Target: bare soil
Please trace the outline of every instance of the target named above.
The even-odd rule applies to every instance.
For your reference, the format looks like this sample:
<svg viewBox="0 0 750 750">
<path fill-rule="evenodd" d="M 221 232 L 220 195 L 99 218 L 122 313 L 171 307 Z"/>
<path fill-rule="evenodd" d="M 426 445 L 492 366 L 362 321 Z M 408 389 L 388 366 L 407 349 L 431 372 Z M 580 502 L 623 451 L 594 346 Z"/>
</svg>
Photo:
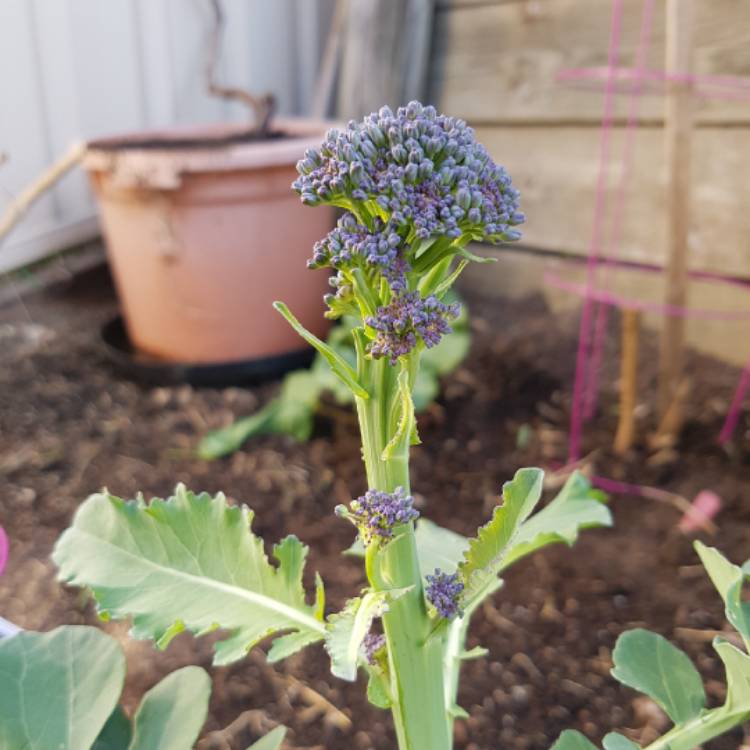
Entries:
<svg viewBox="0 0 750 750">
<path fill-rule="evenodd" d="M 293 532 L 311 547 L 308 573 L 319 570 L 327 585 L 329 610 L 338 609 L 364 581 L 357 561 L 339 556 L 352 540 L 352 528 L 334 517 L 331 509 L 365 489 L 353 414 L 330 406 L 319 419 L 313 439 L 305 445 L 277 436 L 255 440 L 233 457 L 211 463 L 195 459 L 193 449 L 206 430 L 254 410 L 273 395 L 276 384 L 219 390 L 144 386 L 126 380 L 104 359 L 97 330 L 117 309 L 106 274 L 101 269 L 27 298 L 25 308 L 16 303 L 0 308 L 0 477 L 0 521 L 12 539 L 10 565 L 0 581 L 0 614 L 26 628 L 49 629 L 63 623 L 99 623 L 84 593 L 59 586 L 48 554 L 83 497 L 105 485 L 120 496 L 165 495 L 180 480 L 195 490 L 220 491 L 256 509 L 256 531 L 270 543 Z M 721 604 L 699 565 L 689 540 L 676 529 L 681 513 L 673 506 L 636 497 L 611 497 L 615 528 L 586 532 L 574 550 L 556 546 L 521 563 L 508 574 L 504 588 L 476 616 L 469 640 L 488 648 L 491 656 L 466 664 L 459 701 L 472 717 L 456 724 L 456 747 L 468 750 L 544 750 L 564 727 L 579 728 L 597 742 L 605 732 L 618 728 L 643 743 L 666 726 L 660 710 L 610 678 L 611 650 L 620 631 L 644 625 L 669 637 L 689 652 L 704 675 L 711 704 L 724 700 L 723 674 L 709 644 L 714 632 L 725 628 Z M 444 381 L 440 401 L 419 419 L 423 444 L 413 453 L 413 487 L 424 515 L 467 535 L 488 518 L 502 483 L 523 465 L 559 466 L 565 459 L 577 320 L 552 316 L 538 297 L 518 302 L 483 299 L 464 288 L 473 317 L 473 349 L 465 365 Z M 322 648 L 316 646 L 272 669 L 260 649 L 233 667 L 210 668 L 210 642 L 181 634 L 165 653 L 126 638 L 126 624 L 101 625 L 124 643 L 130 664 L 124 702 L 131 711 L 142 693 L 173 668 L 195 662 L 212 670 L 214 694 L 201 748 L 242 748 L 278 721 L 290 726 L 289 748 L 394 748 L 389 715 L 366 704 L 363 685 L 351 686 L 330 676 Z M 609 452 L 616 424 L 617 320 L 613 320 L 599 412 L 585 434 L 585 450 L 597 449 L 593 464 L 598 475 L 669 489 L 689 499 L 710 487 L 724 499 L 716 535 L 700 534 L 736 561 L 747 559 L 750 536 L 750 424 L 745 416 L 728 451 L 715 442 L 738 372 L 725 364 L 692 354 L 689 361 L 694 385 L 678 450 L 653 453 L 642 443 L 623 460 Z M 654 341 L 645 336 L 639 428 L 644 438 L 653 420 Z M 742 746 L 742 730 L 709 745 L 715 750 Z"/>
</svg>

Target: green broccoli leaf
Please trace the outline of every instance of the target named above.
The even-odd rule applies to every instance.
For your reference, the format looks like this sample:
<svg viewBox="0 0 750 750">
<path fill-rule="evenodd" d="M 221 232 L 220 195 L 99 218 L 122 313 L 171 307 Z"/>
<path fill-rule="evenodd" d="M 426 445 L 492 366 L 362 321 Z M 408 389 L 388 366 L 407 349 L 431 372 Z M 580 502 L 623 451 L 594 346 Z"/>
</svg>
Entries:
<svg viewBox="0 0 750 750">
<path fill-rule="evenodd" d="M 304 644 L 325 637 L 325 627 L 315 606 L 307 605 L 301 579 L 308 548 L 291 535 L 273 548 L 278 567 L 271 566 L 264 552 L 262 541 L 250 531 L 253 514 L 247 507 L 229 507 L 223 495 L 194 494 L 181 485 L 169 500 L 155 499 L 147 504 L 141 499 L 126 502 L 107 493 L 92 495 L 79 509 L 70 528 L 61 537 L 52 553 L 63 581 L 91 589 L 101 611 L 115 618 L 133 617 L 132 634 L 137 638 L 151 638 L 164 648 L 175 634 L 187 629 L 199 635 L 223 627 L 229 634 L 215 643 L 215 664 L 226 664 L 243 657 L 260 639 L 285 630 L 305 634 Z M 286 642 L 285 655 L 291 653 Z"/>
<path fill-rule="evenodd" d="M 497 586 L 497 576 L 504 566 L 506 557 L 511 548 L 519 528 L 531 513 L 541 497 L 543 482 L 543 471 L 536 468 L 519 469 L 512 481 L 506 483 L 503 487 L 503 503 L 495 508 L 491 521 L 479 529 L 477 536 L 469 541 L 469 546 L 459 567 L 465 587 L 463 597 L 464 607 L 469 608 L 476 601 L 484 597 L 490 589 L 495 590 Z"/>
<path fill-rule="evenodd" d="M 438 376 L 446 375 L 455 370 L 464 360 L 468 354 L 471 343 L 471 338 L 467 328 L 462 329 L 455 321 L 452 326 L 453 330 L 450 334 L 445 335 L 435 347 L 427 349 L 422 353 L 420 365 L 424 368 Z"/>
<path fill-rule="evenodd" d="M 705 693 L 700 675 L 686 654 L 660 635 L 643 629 L 635 629 L 623 633 L 618 639 L 613 654 L 614 667 L 611 673 L 618 681 L 649 696 L 665 711 L 675 724 L 681 724 L 699 715 L 705 706 Z"/>
<path fill-rule="evenodd" d="M 731 563 L 717 549 L 708 547 L 697 540 L 694 546 L 710 578 L 725 604 L 725 612 L 727 619 L 743 638 L 746 644 L 750 644 L 750 602 L 742 601 L 742 590 L 745 574 L 742 568 Z"/>
<path fill-rule="evenodd" d="M 320 377 L 321 370 L 298 370 L 284 377 L 279 395 L 254 414 L 239 419 L 230 425 L 210 432 L 201 441 L 198 448 L 199 457 L 206 460 L 214 459 L 236 452 L 249 438 L 265 434 L 288 434 L 300 441 L 305 441 L 310 437 L 314 423 L 314 417 L 321 392 L 326 388 Z"/>
<path fill-rule="evenodd" d="M 573 730 L 564 730 L 550 750 L 597 750 L 596 746 L 592 743 L 580 732 Z"/>
<path fill-rule="evenodd" d="M 434 402 L 439 393 L 439 380 L 434 371 L 422 366 L 418 371 L 412 391 L 412 397 L 415 411 L 418 412 L 424 411 L 430 404 Z"/>
<path fill-rule="evenodd" d="M 91 750 L 128 750 L 130 744 L 132 733 L 132 729 L 130 721 L 122 709 L 118 704 L 110 715 L 92 747 Z"/>
<path fill-rule="evenodd" d="M 469 539 L 457 533 L 442 527 L 427 519 L 421 518 L 416 523 L 415 535 L 421 571 L 423 576 L 433 573 L 436 567 L 449 574 L 455 573 L 469 546 Z"/>
<path fill-rule="evenodd" d="M 116 641 L 96 628 L 81 626 L 65 626 L 47 633 L 21 632 L 0 642 L 0 747 L 33 750 L 47 750 L 54 748 L 88 750 L 100 734 L 115 708 L 124 683 L 126 659 Z"/>
<path fill-rule="evenodd" d="M 356 396 L 366 399 L 370 396 L 357 380 L 357 374 L 353 367 L 332 348 L 304 328 L 284 303 L 276 301 L 274 307 L 290 324 L 295 331 L 324 357 L 333 371 L 352 392 Z"/>
<path fill-rule="evenodd" d="M 571 546 L 577 541 L 579 530 L 600 526 L 612 526 L 612 518 L 600 492 L 593 489 L 588 480 L 580 472 L 575 472 L 568 479 L 559 494 L 544 508 L 532 516 L 520 526 L 505 559 L 503 567 L 508 567 L 523 557 L 545 546 L 555 543 L 564 543 Z"/>
<path fill-rule="evenodd" d="M 136 712 L 133 722 L 133 735 L 128 750 L 185 750 L 195 743 L 206 718 L 211 690 L 211 681 L 205 670 L 195 666 L 187 666 L 170 674 L 145 694 Z"/>
<path fill-rule="evenodd" d="M 727 695 L 724 706 L 730 713 L 745 712 L 750 713 L 750 657 L 724 639 L 717 637 L 713 641 L 714 648 L 724 664 L 727 676 Z"/>
<path fill-rule="evenodd" d="M 613 732 L 606 735 L 603 739 L 603 744 L 604 750 L 641 750 L 638 745 L 626 737 L 616 732 Z"/>
<path fill-rule="evenodd" d="M 330 616 L 327 630 L 325 647 L 331 659 L 331 670 L 334 675 L 345 680 L 352 681 L 356 679 L 362 644 L 371 627 L 373 620 L 387 611 L 388 602 L 398 598 L 405 593 L 407 588 L 387 591 L 369 592 L 363 596 L 349 600 L 342 611 Z"/>
<path fill-rule="evenodd" d="M 275 398 L 254 414 L 239 419 L 226 427 L 210 431 L 200 442 L 197 451 L 199 458 L 206 460 L 211 460 L 228 455 L 239 450 L 246 440 L 255 435 L 268 434 L 274 432 L 274 420 L 279 407 L 279 401 Z"/>
<path fill-rule="evenodd" d="M 376 674 L 371 671 L 368 676 L 367 693 L 367 698 L 370 703 L 378 708 L 385 710 L 392 706 L 392 702 L 383 683 L 383 679 L 380 675 Z"/>
</svg>

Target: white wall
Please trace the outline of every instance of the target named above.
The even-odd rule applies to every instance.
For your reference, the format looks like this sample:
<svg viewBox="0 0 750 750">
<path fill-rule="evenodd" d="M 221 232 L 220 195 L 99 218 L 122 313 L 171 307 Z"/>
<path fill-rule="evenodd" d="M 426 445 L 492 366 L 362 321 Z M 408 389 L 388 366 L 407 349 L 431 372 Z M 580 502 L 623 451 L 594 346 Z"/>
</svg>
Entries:
<svg viewBox="0 0 750 750">
<path fill-rule="evenodd" d="M 9 157 L 0 167 L 0 209 L 75 141 L 143 128 L 240 119 L 247 115 L 241 106 L 213 99 L 203 91 L 206 42 L 212 18 L 207 0 L 0 0 L 0 151 Z M 308 106 L 333 0 L 223 0 L 227 19 L 221 66 L 221 81 L 260 92 L 274 91 L 282 113 L 303 113 Z M 0 246 L 0 273 L 95 236 L 98 228 L 94 204 L 83 174 L 77 169 L 41 200 Z"/>
</svg>

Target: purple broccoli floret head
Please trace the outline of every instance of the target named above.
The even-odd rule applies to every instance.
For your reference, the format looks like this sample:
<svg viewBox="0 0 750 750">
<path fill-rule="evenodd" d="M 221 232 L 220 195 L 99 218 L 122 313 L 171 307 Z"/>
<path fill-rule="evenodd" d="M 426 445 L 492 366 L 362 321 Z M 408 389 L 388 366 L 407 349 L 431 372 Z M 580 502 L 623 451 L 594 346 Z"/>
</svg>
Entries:
<svg viewBox="0 0 750 750">
<path fill-rule="evenodd" d="M 461 612 L 459 605 L 460 597 L 464 589 L 464 584 L 460 581 L 458 573 L 448 574 L 437 568 L 432 575 L 426 575 L 427 586 L 425 592 L 428 601 L 433 605 L 440 616 L 446 619 L 450 619 Z"/>
<path fill-rule="evenodd" d="M 434 108 L 414 101 L 394 112 L 386 106 L 358 122 L 350 121 L 345 129 L 329 129 L 319 150 L 309 149 L 297 165 L 298 177 L 292 184 L 304 203 L 311 205 L 325 203 L 349 206 L 360 215 L 374 216 L 373 221 L 364 226 L 351 214 L 316 249 L 312 264 L 339 267 L 354 260 L 386 266 L 399 256 L 399 243 L 438 236 L 457 238 L 468 234 L 472 239 L 496 242 L 518 240 L 521 234 L 514 228 L 525 221 L 519 209 L 519 195 L 505 169 L 493 162 L 486 149 L 476 140 L 474 131 L 463 120 L 439 114 Z"/>
<path fill-rule="evenodd" d="M 443 335 L 451 331 L 448 320 L 457 318 L 461 309 L 458 303 L 444 304 L 433 295 L 422 299 L 418 292 L 404 292 L 394 297 L 388 305 L 379 308 L 376 316 L 367 317 L 366 323 L 378 333 L 370 346 L 370 353 L 374 358 L 388 357 L 391 364 L 395 364 L 400 356 L 406 355 L 416 346 L 419 338 L 429 348 L 438 344 Z"/>
<path fill-rule="evenodd" d="M 384 492 L 372 489 L 350 503 L 350 517 L 358 526 L 364 542 L 368 544 L 375 539 L 388 540 L 393 536 L 393 531 L 396 526 L 408 523 L 419 517 L 418 511 L 413 508 L 413 498 L 405 493 L 402 487 L 398 487 L 391 493 Z"/>
<path fill-rule="evenodd" d="M 386 646 L 386 640 L 384 635 L 371 632 L 369 632 L 365 637 L 363 641 L 363 650 L 368 663 L 372 665 L 376 664 L 376 653 Z"/>
</svg>

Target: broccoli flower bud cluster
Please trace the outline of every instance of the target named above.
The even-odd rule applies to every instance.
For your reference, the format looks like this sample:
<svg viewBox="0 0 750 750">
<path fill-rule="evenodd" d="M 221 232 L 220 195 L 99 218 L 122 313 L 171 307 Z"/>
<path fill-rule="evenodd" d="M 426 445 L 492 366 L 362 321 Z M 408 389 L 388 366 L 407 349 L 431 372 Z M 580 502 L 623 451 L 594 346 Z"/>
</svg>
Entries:
<svg viewBox="0 0 750 750">
<path fill-rule="evenodd" d="M 393 535 L 393 529 L 397 526 L 411 522 L 419 517 L 419 512 L 413 508 L 413 498 L 405 493 L 402 487 L 397 487 L 392 494 L 372 489 L 351 502 L 349 511 L 343 506 L 338 507 L 337 512 L 350 520 L 357 526 L 365 544 L 368 544 L 375 540 L 388 541 Z"/>
<path fill-rule="evenodd" d="M 438 344 L 443 335 L 450 332 L 449 320 L 454 319 L 459 315 L 460 307 L 457 303 L 451 304 L 442 303 L 434 294 L 423 299 L 418 292 L 404 292 L 393 297 L 389 304 L 378 309 L 376 316 L 368 317 L 365 323 L 377 332 L 374 340 L 370 345 L 369 351 L 374 358 L 387 357 L 392 365 L 397 363 L 399 357 L 407 355 L 416 346 L 419 338 L 428 349 Z"/>
<path fill-rule="evenodd" d="M 505 169 L 495 164 L 484 147 L 476 141 L 474 131 L 463 120 L 438 114 L 434 108 L 414 101 L 394 113 L 387 106 L 369 115 L 361 122 L 350 121 L 345 130 L 330 129 L 320 150 L 309 149 L 297 165 L 299 176 L 292 185 L 306 204 L 375 201 L 394 227 L 413 229 L 415 237 L 424 238 L 440 234 L 456 238 L 469 231 L 473 238 L 494 241 L 513 241 L 521 236 L 513 227 L 525 221 L 519 210 L 519 195 Z"/>
<path fill-rule="evenodd" d="M 525 218 L 519 210 L 519 194 L 504 167 L 496 165 L 465 121 L 437 113 L 434 107 L 414 101 L 394 112 L 387 106 L 357 122 L 351 120 L 345 128 L 329 130 L 320 149 L 308 149 L 297 165 L 299 175 L 292 186 L 308 205 L 328 204 L 347 209 L 335 228 L 314 247 L 310 268 L 328 267 L 337 271 L 330 283 L 336 291 L 325 296 L 329 317 L 361 313 L 367 325 L 368 351 L 373 358 L 387 358 L 392 365 L 419 345 L 434 346 L 450 329 L 448 321 L 459 314 L 455 306 L 443 305 L 433 293 L 439 286 L 441 273 L 449 275 L 454 255 L 470 256 L 464 248 L 470 240 L 511 241 L 521 238 L 516 228 Z"/>
<path fill-rule="evenodd" d="M 427 585 L 425 591 L 426 598 L 441 617 L 448 619 L 461 614 L 459 603 L 460 597 L 464 589 L 464 585 L 459 579 L 459 573 L 450 574 L 441 572 L 440 568 L 436 568 L 433 574 L 426 576 Z"/>
<path fill-rule="evenodd" d="M 377 653 L 386 646 L 386 639 L 384 635 L 371 632 L 369 632 L 365 637 L 362 645 L 365 657 L 368 663 L 373 667 L 377 662 Z"/>
<path fill-rule="evenodd" d="M 385 268 L 396 259 L 401 239 L 393 228 L 385 225 L 381 219 L 376 218 L 372 230 L 359 224 L 353 214 L 345 213 L 338 222 L 336 227 L 322 240 L 314 244 L 313 258 L 307 263 L 310 268 L 316 268 L 328 266 L 335 268 L 346 267 L 355 259 L 360 259 L 369 264 Z"/>
</svg>

